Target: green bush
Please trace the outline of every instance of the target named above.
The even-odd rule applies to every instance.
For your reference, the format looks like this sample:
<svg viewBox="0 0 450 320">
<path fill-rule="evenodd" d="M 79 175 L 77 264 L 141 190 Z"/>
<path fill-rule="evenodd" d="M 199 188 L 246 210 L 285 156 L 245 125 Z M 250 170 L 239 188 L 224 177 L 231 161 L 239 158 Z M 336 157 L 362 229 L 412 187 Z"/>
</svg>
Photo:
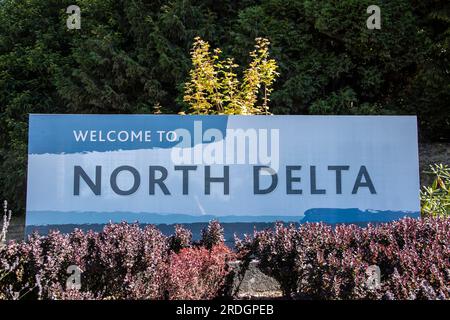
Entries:
<svg viewBox="0 0 450 320">
<path fill-rule="evenodd" d="M 421 205 L 422 215 L 425 217 L 450 217 L 450 168 L 446 165 L 440 164 L 436 164 L 429 167 L 432 169 L 429 173 L 435 177 L 434 181 L 431 186 L 424 186 L 421 192 Z"/>
</svg>

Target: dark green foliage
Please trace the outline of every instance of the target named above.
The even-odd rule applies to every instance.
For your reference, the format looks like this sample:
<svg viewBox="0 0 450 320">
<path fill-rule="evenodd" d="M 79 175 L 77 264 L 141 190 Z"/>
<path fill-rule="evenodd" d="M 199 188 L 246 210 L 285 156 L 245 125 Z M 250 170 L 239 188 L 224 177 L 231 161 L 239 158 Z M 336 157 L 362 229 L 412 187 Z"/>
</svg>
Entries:
<svg viewBox="0 0 450 320">
<path fill-rule="evenodd" d="M 63 18 L 67 1 L 50 0 L 46 1 L 19 1 L 5 0 L 0 5 L 0 133 L 0 196 L 9 199 L 11 204 L 17 208 L 24 208 L 26 176 L 27 122 L 29 113 L 49 113 L 68 112 L 65 101 L 56 93 L 54 77 L 56 71 L 70 62 L 69 55 L 69 39 Z"/>
<path fill-rule="evenodd" d="M 196 36 L 223 50 L 225 56 L 233 56 L 241 67 L 248 64 L 248 52 L 252 50 L 256 37 L 266 37 L 271 43 L 271 56 L 278 62 L 280 74 L 271 97 L 271 111 L 280 114 L 418 114 L 422 137 L 435 139 L 448 138 L 450 134 L 450 58 L 450 3 L 446 0 L 395 0 L 391 1 L 353 0 L 249 0 L 242 1 L 182 0 L 83 0 L 75 1 L 53 0 L 3 0 L 0 4 L 0 197 L 9 199 L 16 212 L 24 207 L 26 173 L 27 124 L 28 113 L 152 113 L 157 109 L 164 113 L 175 113 L 188 109 L 183 100 L 183 87 L 191 67 L 189 51 Z M 366 9 L 371 3 L 381 6 L 382 30 L 366 29 Z M 65 10 L 72 3 L 81 7 L 81 30 L 67 30 Z"/>
<path fill-rule="evenodd" d="M 409 1 L 398 0 L 381 3 L 382 30 L 369 30 L 366 26 L 366 9 L 374 1 L 348 0 L 314 0 L 308 1 L 264 1 L 262 5 L 242 10 L 238 22 L 242 31 L 236 35 L 239 43 L 245 43 L 259 35 L 265 35 L 272 43 L 275 59 L 279 61 L 281 77 L 278 81 L 272 99 L 275 113 L 346 114 L 372 114 L 400 112 L 398 105 L 403 88 L 409 80 L 410 74 L 414 73 L 418 63 L 423 61 L 425 35 L 418 33 L 419 25 L 418 17 L 413 14 L 413 7 Z"/>
</svg>

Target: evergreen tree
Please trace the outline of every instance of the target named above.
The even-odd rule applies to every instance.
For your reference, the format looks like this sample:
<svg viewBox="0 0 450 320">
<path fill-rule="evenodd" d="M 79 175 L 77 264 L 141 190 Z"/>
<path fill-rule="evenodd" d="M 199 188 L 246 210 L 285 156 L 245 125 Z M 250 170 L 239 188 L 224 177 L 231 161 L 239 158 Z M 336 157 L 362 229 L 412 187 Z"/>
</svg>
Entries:
<svg viewBox="0 0 450 320">
<path fill-rule="evenodd" d="M 446 0 L 401 0 L 389 1 L 355 0 L 139 0 L 2 0 L 0 5 L 0 198 L 9 199 L 15 212 L 23 212 L 25 200 L 28 113 L 176 113 L 189 110 L 189 105 L 184 100 L 184 83 L 189 81 L 190 51 L 195 37 L 201 37 L 213 47 L 221 47 L 224 57 L 235 57 L 234 61 L 225 61 L 234 73 L 242 75 L 254 59 L 247 54 L 254 49 L 254 38 L 266 38 L 271 42 L 270 52 L 278 66 L 279 77 L 274 85 L 271 97 L 271 112 L 279 114 L 418 114 L 421 136 L 430 139 L 441 139 L 450 137 L 450 69 L 450 3 Z M 81 8 L 81 30 L 66 30 L 66 8 L 74 3 Z M 367 7 L 374 4 L 381 7 L 381 30 L 367 30 Z"/>
</svg>

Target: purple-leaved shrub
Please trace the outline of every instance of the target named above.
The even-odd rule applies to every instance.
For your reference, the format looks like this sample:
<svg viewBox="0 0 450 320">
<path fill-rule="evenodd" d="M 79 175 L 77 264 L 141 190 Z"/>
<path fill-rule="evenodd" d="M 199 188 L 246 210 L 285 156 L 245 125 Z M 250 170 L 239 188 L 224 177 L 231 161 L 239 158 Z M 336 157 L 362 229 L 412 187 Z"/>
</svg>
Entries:
<svg viewBox="0 0 450 320">
<path fill-rule="evenodd" d="M 76 230 L 69 234 L 62 234 L 56 231 L 50 232 L 47 236 L 31 235 L 26 242 L 10 242 L 0 248 L 0 299 L 209 299 L 225 294 L 229 269 L 226 263 L 237 256 L 223 244 L 223 229 L 217 221 L 212 221 L 203 234 L 202 241 L 194 246 L 191 242 L 191 234 L 185 228 L 177 227 L 174 237 L 168 238 L 152 225 L 142 228 L 135 224 L 120 223 L 107 225 L 102 232 L 84 232 Z M 236 242 L 238 256 L 244 259 L 258 258 L 261 270 L 279 280 L 286 296 L 301 299 L 450 299 L 450 219 L 428 219 L 418 220 L 409 218 L 390 223 L 362 228 L 352 225 L 329 226 L 324 224 L 306 224 L 299 227 L 277 224 L 273 230 L 256 231 L 253 236 Z M 81 272 L 81 289 L 67 288 L 68 266 L 77 266 Z M 381 272 L 380 286 L 368 287 L 368 266 L 377 265 Z"/>
<path fill-rule="evenodd" d="M 84 232 L 76 230 L 69 234 L 62 234 L 57 231 L 50 232 L 47 236 L 31 235 L 26 242 L 11 242 L 0 249 L 0 299 L 141 299 L 212 298 L 220 291 L 228 273 L 227 262 L 233 253 L 222 242 L 207 249 L 202 246 L 191 247 L 191 232 L 181 227 L 176 228 L 176 251 L 170 248 L 171 241 L 152 225 L 142 228 L 137 224 L 120 223 L 106 225 L 102 232 Z M 79 290 L 65 286 L 71 274 L 67 272 L 69 266 L 77 266 L 81 272 L 80 282 L 81 286 Z"/>
<path fill-rule="evenodd" d="M 450 299 L 450 219 L 414 219 L 406 218 L 395 222 L 362 228 L 352 225 L 342 225 L 334 227 L 319 223 L 304 224 L 297 228 L 293 226 L 276 225 L 275 229 L 255 232 L 253 236 L 235 242 L 241 256 L 258 258 L 263 271 L 279 280 L 286 295 L 301 299 Z M 381 281 L 378 287 L 368 287 L 366 269 L 373 265 L 379 266 L 381 273 Z"/>
<path fill-rule="evenodd" d="M 178 253 L 172 253 L 169 262 L 169 268 L 167 286 L 167 298 L 172 299 L 211 299 L 219 296 L 226 279 L 229 272 L 227 262 L 234 258 L 234 253 L 226 246 L 222 243 L 214 246 L 209 249 L 202 247 L 194 247 L 181 249 Z"/>
<path fill-rule="evenodd" d="M 201 237 L 200 244 L 208 249 L 210 249 L 216 245 L 218 245 L 224 242 L 224 230 L 220 224 L 219 221 L 215 220 L 211 220 L 206 228 L 203 229 Z"/>
<path fill-rule="evenodd" d="M 168 238 L 169 244 L 170 250 L 171 250 L 177 253 L 182 249 L 191 247 L 192 243 L 192 232 L 189 230 L 180 225 L 176 225 L 175 228 L 174 234 Z"/>
<path fill-rule="evenodd" d="M 34 234 L 29 237 L 28 241 L 19 243 L 12 242 L 0 251 L 0 269 L 10 270 L 0 281 L 0 291 L 10 295 L 26 287 L 30 289 L 22 298 L 30 298 L 49 299 L 71 297 L 113 299 L 153 299 L 162 298 L 164 289 L 162 285 L 166 277 L 168 250 L 166 238 L 156 227 L 149 226 L 142 229 L 136 224 L 108 224 L 101 233 L 76 231 L 66 235 L 53 231 L 44 237 Z M 66 269 L 73 264 L 81 268 L 81 293 L 67 292 L 66 287 L 66 281 L 69 276 Z"/>
</svg>

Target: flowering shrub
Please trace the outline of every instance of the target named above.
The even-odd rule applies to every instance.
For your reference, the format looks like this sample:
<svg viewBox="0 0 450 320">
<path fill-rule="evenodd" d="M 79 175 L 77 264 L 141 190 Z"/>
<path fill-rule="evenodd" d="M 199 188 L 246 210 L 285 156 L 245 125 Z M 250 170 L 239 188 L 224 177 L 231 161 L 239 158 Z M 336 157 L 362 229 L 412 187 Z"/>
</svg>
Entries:
<svg viewBox="0 0 450 320">
<path fill-rule="evenodd" d="M 275 229 L 255 232 L 253 237 L 237 241 L 237 248 L 242 256 L 256 256 L 260 261 L 260 266 L 263 271 L 279 280 L 286 295 L 304 299 L 450 299 L 450 219 L 431 219 L 419 220 L 406 218 L 392 223 L 362 228 L 352 225 L 342 225 L 334 228 L 323 224 L 306 224 L 299 227 L 277 225 Z M 377 265 L 381 272 L 381 281 L 379 286 L 373 287 L 368 286 L 368 266 Z"/>
<path fill-rule="evenodd" d="M 178 253 L 171 254 L 169 265 L 167 292 L 169 299 L 211 299 L 219 295 L 220 291 L 224 284 L 228 271 L 228 267 L 227 263 L 233 256 L 231 250 L 223 244 L 213 246 L 210 251 L 204 247 L 190 248 L 183 249 Z"/>
</svg>

